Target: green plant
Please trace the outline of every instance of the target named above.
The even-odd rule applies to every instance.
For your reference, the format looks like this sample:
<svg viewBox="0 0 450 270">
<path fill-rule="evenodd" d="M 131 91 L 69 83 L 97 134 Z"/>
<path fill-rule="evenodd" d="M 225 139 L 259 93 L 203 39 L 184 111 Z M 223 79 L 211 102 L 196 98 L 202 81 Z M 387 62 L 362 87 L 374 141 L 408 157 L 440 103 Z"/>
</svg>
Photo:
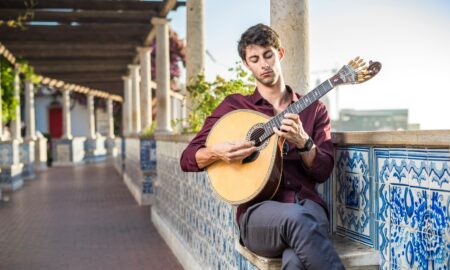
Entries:
<svg viewBox="0 0 450 270">
<path fill-rule="evenodd" d="M 142 132 L 140 137 L 143 138 L 151 138 L 153 135 L 156 129 L 156 121 L 152 121 L 152 122 L 151 126 L 147 128 Z"/>
<path fill-rule="evenodd" d="M 215 80 L 211 82 L 206 81 L 205 76 L 203 73 L 198 74 L 196 78 L 186 87 L 192 102 L 189 114 L 187 119 L 177 119 L 173 124 L 186 121 L 188 126 L 183 129 L 183 133 L 195 133 L 200 130 L 205 120 L 224 99 L 228 95 L 237 93 L 245 95 L 253 93 L 255 86 L 253 77 L 237 63 L 237 67 L 229 69 L 235 76 L 233 79 L 227 80 L 220 76 L 216 76 Z"/>
<path fill-rule="evenodd" d="M 15 120 L 15 109 L 19 101 L 14 97 L 14 80 L 15 72 L 14 68 L 7 60 L 0 56 L 0 80 L 1 82 L 0 87 L 2 107 L 2 123 L 6 123 L 11 120 Z"/>
<path fill-rule="evenodd" d="M 9 63 L 5 58 L 0 56 L 0 89 L 2 100 L 2 120 L 4 124 L 11 120 L 15 120 L 15 109 L 19 101 L 15 98 L 14 93 L 14 88 L 15 70 L 14 66 Z M 24 75 L 26 80 L 31 80 L 35 85 L 38 81 L 33 69 L 25 60 L 19 60 L 18 63 L 20 67 L 20 72 Z M 19 89 L 20 92 L 20 86 Z"/>
</svg>

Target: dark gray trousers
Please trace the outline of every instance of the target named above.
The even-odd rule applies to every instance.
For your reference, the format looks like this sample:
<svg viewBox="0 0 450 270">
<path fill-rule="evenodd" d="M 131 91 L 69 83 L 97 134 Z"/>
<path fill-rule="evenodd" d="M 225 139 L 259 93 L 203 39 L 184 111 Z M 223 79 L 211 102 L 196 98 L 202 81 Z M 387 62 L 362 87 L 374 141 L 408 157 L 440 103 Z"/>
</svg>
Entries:
<svg viewBox="0 0 450 270">
<path fill-rule="evenodd" d="M 329 222 L 324 209 L 318 204 L 310 200 L 302 200 L 297 203 L 284 203 L 273 201 L 266 201 L 253 205 L 241 216 L 239 225 L 241 238 L 245 246 L 256 254 L 266 257 L 282 257 L 282 269 L 299 269 L 320 270 L 345 269 L 328 236 Z"/>
</svg>

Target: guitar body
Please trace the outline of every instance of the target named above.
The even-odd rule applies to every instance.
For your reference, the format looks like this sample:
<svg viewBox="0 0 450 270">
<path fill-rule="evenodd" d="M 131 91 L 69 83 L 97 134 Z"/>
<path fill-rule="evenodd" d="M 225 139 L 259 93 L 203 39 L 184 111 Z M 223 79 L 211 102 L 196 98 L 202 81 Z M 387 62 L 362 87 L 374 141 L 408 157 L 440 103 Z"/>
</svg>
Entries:
<svg viewBox="0 0 450 270">
<path fill-rule="evenodd" d="M 273 197 L 278 189 L 281 179 L 282 169 L 281 140 L 276 136 L 272 136 L 259 147 L 254 160 L 243 162 L 227 163 L 223 161 L 218 161 L 207 167 L 207 173 L 212 187 L 216 194 L 223 200 L 234 205 L 253 203 L 269 199 Z M 228 141 L 249 140 L 250 133 L 269 120 L 269 117 L 261 113 L 250 110 L 235 110 L 225 115 L 216 122 L 209 134 L 205 146 L 209 146 Z"/>
</svg>

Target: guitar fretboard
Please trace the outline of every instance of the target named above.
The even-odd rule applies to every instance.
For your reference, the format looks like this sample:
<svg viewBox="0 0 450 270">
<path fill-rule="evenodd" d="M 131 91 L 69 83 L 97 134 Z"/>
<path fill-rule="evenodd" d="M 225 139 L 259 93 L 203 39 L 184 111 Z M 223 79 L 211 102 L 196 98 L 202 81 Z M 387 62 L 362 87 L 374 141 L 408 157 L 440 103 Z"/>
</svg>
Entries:
<svg viewBox="0 0 450 270">
<path fill-rule="evenodd" d="M 290 105 L 283 111 L 274 117 L 262 126 L 264 133 L 260 137 L 260 142 L 264 141 L 274 134 L 273 127 L 280 128 L 281 122 L 284 118 L 285 113 L 289 113 L 298 114 L 323 96 L 328 92 L 333 89 L 332 83 L 328 80 L 318 86 L 300 99 L 296 102 Z"/>
</svg>

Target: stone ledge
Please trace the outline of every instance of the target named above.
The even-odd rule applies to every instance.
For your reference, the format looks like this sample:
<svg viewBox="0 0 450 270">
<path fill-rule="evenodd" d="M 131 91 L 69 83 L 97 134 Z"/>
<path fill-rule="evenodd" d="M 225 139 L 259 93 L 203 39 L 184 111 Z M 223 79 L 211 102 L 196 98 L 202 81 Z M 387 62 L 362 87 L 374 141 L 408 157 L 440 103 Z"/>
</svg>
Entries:
<svg viewBox="0 0 450 270">
<path fill-rule="evenodd" d="M 333 132 L 332 137 L 333 143 L 341 145 L 367 145 L 390 146 L 413 146 L 436 147 L 450 147 L 450 130 L 418 130 L 416 131 L 377 131 L 345 132 Z"/>
<path fill-rule="evenodd" d="M 379 268 L 379 252 L 371 248 L 350 240 L 341 236 L 333 236 L 333 244 L 344 265 L 347 270 L 365 269 L 370 270 L 375 270 Z M 235 247 L 238 252 L 249 261 L 262 270 L 279 270 L 281 267 L 281 258 L 269 258 L 258 256 L 236 241 Z"/>
<path fill-rule="evenodd" d="M 334 144 L 345 145 L 368 145 L 391 146 L 413 146 L 436 147 L 450 147 L 450 130 L 419 130 L 415 131 L 371 131 L 349 132 L 332 132 L 332 139 Z M 154 136 L 157 141 L 164 141 L 188 143 L 194 138 L 195 134 L 162 134 Z"/>
</svg>

